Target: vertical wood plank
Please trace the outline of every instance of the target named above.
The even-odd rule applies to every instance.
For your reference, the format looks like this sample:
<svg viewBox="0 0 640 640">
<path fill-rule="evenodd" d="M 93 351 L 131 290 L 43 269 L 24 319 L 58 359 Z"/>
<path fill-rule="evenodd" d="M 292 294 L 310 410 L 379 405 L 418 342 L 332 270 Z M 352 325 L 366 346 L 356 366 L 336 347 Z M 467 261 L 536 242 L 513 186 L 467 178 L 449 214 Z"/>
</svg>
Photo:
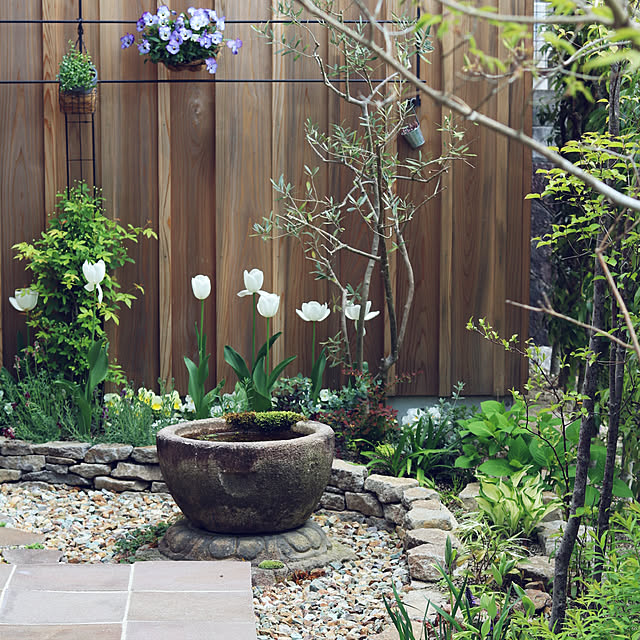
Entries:
<svg viewBox="0 0 640 640">
<path fill-rule="evenodd" d="M 158 107 L 157 84 L 100 84 L 100 123 L 102 143 L 99 149 L 102 187 L 107 214 L 117 219 L 124 225 L 144 226 L 149 223 L 154 230 L 158 230 L 158 135 Z M 158 287 L 158 242 L 141 238 L 138 243 L 128 245 L 128 252 L 134 263 L 125 265 L 117 275 L 124 291 L 134 293 L 137 297 L 130 310 L 125 307 L 120 310 L 120 325 L 109 329 L 111 358 L 116 358 L 130 380 L 155 388 L 159 372 L 159 334 Z M 106 80 L 155 79 L 157 71 L 154 64 L 145 64 L 134 48 L 124 51 L 120 49 L 120 36 L 127 32 L 135 32 L 135 23 L 144 10 L 155 9 L 149 1 L 114 0 L 99 3 L 101 20 L 127 21 L 127 24 L 101 24 L 99 32 L 100 76 Z M 136 286 L 144 287 L 144 295 Z"/>
<path fill-rule="evenodd" d="M 159 217 L 158 223 L 159 251 L 159 300 L 160 376 L 167 385 L 173 376 L 172 341 L 172 316 L 171 239 L 172 185 L 171 162 L 171 92 L 169 84 L 159 84 L 158 89 L 158 147 L 162 150 L 158 155 L 158 185 Z M 158 66 L 158 79 L 166 80 L 169 74 L 164 66 Z"/>
<path fill-rule="evenodd" d="M 260 268 L 265 273 L 264 290 L 273 291 L 275 283 L 271 257 L 272 247 L 257 238 L 250 236 L 254 220 L 267 213 L 272 201 L 270 181 L 273 118 L 272 111 L 271 85 L 264 83 L 250 83 L 252 78 L 270 78 L 272 71 L 271 53 L 248 25 L 227 23 L 226 37 L 240 38 L 244 44 L 238 56 L 232 56 L 227 49 L 220 58 L 217 76 L 224 79 L 243 78 L 250 82 L 218 85 L 216 97 L 216 157 L 220 159 L 216 166 L 215 180 L 217 196 L 215 206 L 216 232 L 216 288 L 218 348 L 216 352 L 218 361 L 217 377 L 227 379 L 227 390 L 234 389 L 235 375 L 223 360 L 222 345 L 229 344 L 246 358 L 251 356 L 251 298 L 237 298 L 237 292 L 243 289 L 243 269 Z M 216 5 L 216 11 L 230 20 L 264 21 L 270 18 L 270 3 L 251 0 L 240 3 L 220 0 Z M 266 338 L 266 323 L 259 317 L 257 342 L 261 344 Z M 289 304 L 285 296 L 280 304 Z"/>
<path fill-rule="evenodd" d="M 32 279 L 31 274 L 25 270 L 25 264 L 14 260 L 13 244 L 24 241 L 30 242 L 41 233 L 44 224 L 43 133 L 43 94 L 41 85 L 31 84 L 4 85 L 0 90 L 0 134 L 3 161 L 0 167 L 0 263 L 2 288 L 0 303 L 2 337 L 2 356 L 6 367 L 12 369 L 17 349 L 16 337 L 19 330 L 26 339 L 25 317 L 10 306 L 8 298 L 15 290 L 29 285 Z M 42 78 L 43 46 L 40 24 L 22 24 L 3 25 L 0 41 L 0 80 L 29 80 Z M 26 0 L 22 2 L 0 2 L 0 20 L 39 20 L 43 17 L 41 0 Z"/>
<path fill-rule="evenodd" d="M 397 372 L 416 374 L 409 382 L 398 386 L 397 390 L 400 395 L 439 395 L 439 374 L 438 370 L 440 343 L 439 335 L 442 309 L 440 301 L 441 255 L 440 247 L 441 235 L 442 197 L 447 195 L 447 190 L 419 209 L 406 234 L 407 246 L 414 273 L 415 283 L 415 295 L 404 345 L 397 368 Z M 438 130 L 442 121 L 442 110 L 439 105 L 423 97 L 417 112 L 425 138 L 425 145 L 420 148 L 423 158 L 438 157 L 442 151 L 442 137 Z M 442 87 L 442 66 L 436 62 L 442 60 L 442 45 L 435 37 L 432 41 L 435 50 L 429 54 L 430 65 L 422 62 L 420 66 L 420 76 L 437 89 Z M 398 185 L 398 194 L 408 197 L 412 203 L 421 203 L 432 191 L 434 187 L 403 182 Z M 401 319 L 400 301 L 406 293 L 406 271 L 403 263 L 398 256 L 397 287 L 399 300 L 397 304 L 398 323 Z M 406 142 L 399 138 L 398 146 L 402 157 L 417 157 L 418 150 L 413 151 Z M 427 7 L 427 11 L 437 11 L 439 6 L 434 3 Z M 449 385 L 445 385 L 445 394 L 450 391 Z M 413 68 L 417 71 L 417 62 Z"/>
<path fill-rule="evenodd" d="M 456 168 L 454 165 L 443 179 L 443 192 L 440 200 L 441 204 L 440 217 L 440 276 L 439 283 L 440 287 L 439 296 L 440 303 L 439 334 L 438 395 L 447 397 L 454 383 L 452 362 L 453 354 L 453 339 L 452 334 L 453 312 L 452 304 L 453 290 L 453 233 L 454 187 L 453 176 Z M 455 77 L 455 70 L 453 54 L 454 36 L 450 29 L 442 38 L 442 91 L 450 92 L 453 88 L 452 84 Z M 441 108 L 441 118 L 451 117 L 451 113 Z M 433 2 L 429 10 L 433 13 L 437 12 Z M 440 5 L 442 13 L 446 11 L 444 6 Z"/>
<path fill-rule="evenodd" d="M 197 342 L 194 321 L 200 321 L 200 301 L 193 296 L 191 278 L 199 274 L 208 275 L 212 282 L 212 294 L 205 302 L 204 332 L 207 337 L 207 353 L 217 354 L 216 321 L 216 222 L 213 214 L 216 204 L 216 151 L 215 112 L 216 96 L 215 83 L 183 83 L 171 85 L 171 303 L 173 374 L 177 388 L 186 390 L 188 386 L 188 374 L 182 357 L 186 354 L 197 363 Z M 211 361 L 207 390 L 216 386 L 216 371 L 215 364 Z M 181 79 L 187 72 L 170 72 L 169 75 L 176 75 Z M 205 71 L 199 71 L 198 76 L 209 79 L 209 74 Z"/>
</svg>

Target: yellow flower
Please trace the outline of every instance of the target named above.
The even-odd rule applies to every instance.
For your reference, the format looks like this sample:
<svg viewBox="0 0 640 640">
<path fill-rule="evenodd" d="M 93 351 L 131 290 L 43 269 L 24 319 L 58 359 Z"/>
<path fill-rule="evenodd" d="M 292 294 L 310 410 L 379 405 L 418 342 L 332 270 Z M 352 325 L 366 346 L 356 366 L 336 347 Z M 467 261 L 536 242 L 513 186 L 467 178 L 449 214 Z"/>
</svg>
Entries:
<svg viewBox="0 0 640 640">
<path fill-rule="evenodd" d="M 159 411 L 162 407 L 162 399 L 159 395 L 151 394 L 151 397 L 147 400 L 146 398 L 145 401 L 146 402 L 151 404 L 151 408 L 155 411 Z"/>
</svg>

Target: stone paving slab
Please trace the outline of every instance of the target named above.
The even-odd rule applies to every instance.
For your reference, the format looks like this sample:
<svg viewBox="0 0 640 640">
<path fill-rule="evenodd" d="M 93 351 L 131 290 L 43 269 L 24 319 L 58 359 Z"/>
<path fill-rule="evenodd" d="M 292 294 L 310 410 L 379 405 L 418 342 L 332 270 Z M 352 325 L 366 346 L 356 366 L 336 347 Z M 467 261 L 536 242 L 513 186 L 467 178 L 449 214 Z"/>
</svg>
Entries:
<svg viewBox="0 0 640 640">
<path fill-rule="evenodd" d="M 229 561 L 214 562 L 147 562 L 130 565 L 72 565 L 64 564 L 0 565 L 0 640 L 87 640 L 165 640 L 199 640 L 206 638 L 237 640 L 256 640 L 256 634 L 252 600 L 250 563 Z"/>
<path fill-rule="evenodd" d="M 29 532 L 4 526 L 6 527 L 0 527 L 0 547 L 4 547 L 35 544 L 44 542 L 45 536 L 38 533 Z"/>
<path fill-rule="evenodd" d="M 10 564 L 54 564 L 59 563 L 63 554 L 61 551 L 50 549 L 8 548 L 2 551 L 2 555 L 5 561 Z"/>
</svg>

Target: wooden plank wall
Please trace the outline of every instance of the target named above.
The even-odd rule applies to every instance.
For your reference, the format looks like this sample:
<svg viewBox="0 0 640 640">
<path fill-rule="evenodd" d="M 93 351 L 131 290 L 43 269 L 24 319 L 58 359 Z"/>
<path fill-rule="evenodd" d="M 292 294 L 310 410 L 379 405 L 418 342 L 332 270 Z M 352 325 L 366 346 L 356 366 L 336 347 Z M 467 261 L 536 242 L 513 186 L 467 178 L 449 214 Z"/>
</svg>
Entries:
<svg viewBox="0 0 640 640">
<path fill-rule="evenodd" d="M 125 290 L 145 287 L 131 310 L 122 309 L 120 328 L 111 331 L 111 351 L 134 383 L 155 386 L 157 378 L 175 379 L 176 388 L 186 393 L 187 378 L 182 356 L 196 357 L 195 323 L 200 306 L 191 293 L 190 278 L 201 272 L 213 278 L 213 295 L 206 301 L 205 328 L 212 354 L 210 384 L 225 376 L 231 390 L 234 376 L 222 359 L 222 346 L 230 344 L 247 357 L 251 351 L 251 301 L 236 295 L 243 287 L 243 269 L 260 268 L 265 274 L 264 289 L 281 294 L 281 308 L 271 329 L 285 332 L 275 349 L 277 358 L 298 354 L 288 373 L 311 371 L 311 326 L 299 319 L 294 310 L 307 300 L 331 301 L 336 292 L 325 282 L 315 280 L 298 244 L 286 239 L 265 242 L 251 235 L 254 223 L 279 206 L 269 180 L 283 174 L 298 187 L 304 186 L 303 165 L 318 163 L 302 137 L 307 117 L 327 129 L 330 122 L 353 121 L 358 115 L 331 96 L 322 85 L 255 82 L 251 80 L 319 77 L 314 63 L 277 55 L 247 24 L 227 24 L 227 37 L 240 37 L 245 44 L 237 57 L 224 50 L 216 78 L 243 82 L 159 84 L 101 83 L 96 118 L 97 184 L 102 187 L 108 213 L 131 225 L 152 224 L 160 239 L 144 240 L 130 250 L 136 264 L 127 265 L 119 276 Z M 409 247 L 416 276 L 416 295 L 407 340 L 395 372 L 421 372 L 395 390 L 402 395 L 448 395 L 454 382 L 465 381 L 467 394 L 500 395 L 523 382 L 523 362 L 504 354 L 464 328 L 469 316 L 485 317 L 503 332 L 527 334 L 527 316 L 503 301 L 528 299 L 529 211 L 524 199 L 530 180 L 530 153 L 477 127 L 467 127 L 474 167 L 460 163 L 450 170 L 443 195 L 431 201 L 413 225 Z M 50 84 L 0 86 L 0 136 L 3 160 L 0 181 L 0 349 L 5 366 L 11 366 L 16 350 L 16 335 L 25 320 L 10 307 L 7 296 L 30 282 L 23 265 L 13 260 L 12 244 L 33 238 L 44 228 L 58 191 L 65 187 L 64 118 L 57 109 L 57 86 Z M 149 0 L 83 0 L 84 18 L 128 22 L 85 26 L 85 41 L 103 80 L 190 78 L 144 62 L 134 49 L 121 52 L 119 38 L 145 10 L 156 10 Z M 0 79 L 53 79 L 68 40 L 77 37 L 75 24 L 2 25 Z M 464 50 L 436 42 L 431 64 L 421 71 L 433 86 L 457 92 L 472 105 L 482 101 L 488 86 L 461 81 Z M 77 0 L 14 0 L 0 4 L 0 19 L 76 19 Z M 482 106 L 485 112 L 505 118 L 515 127 L 531 128 L 526 84 L 516 83 Z M 271 2 L 216 0 L 214 8 L 232 20 L 263 21 L 271 16 Z M 437 155 L 443 145 L 438 129 L 445 114 L 439 106 L 424 99 L 418 113 L 428 142 L 422 151 Z M 388 338 L 383 315 L 367 326 L 367 360 L 376 363 Z M 346 188 L 346 174 L 323 167 L 318 182 L 329 192 Z M 356 281 L 365 269 L 360 259 L 343 257 L 339 269 Z M 497 52 L 495 31 L 477 26 L 476 40 Z M 530 10 L 531 0 L 498 0 L 503 12 Z M 321 341 L 338 331 L 338 316 L 317 327 Z M 381 282 L 373 280 L 373 308 L 382 309 Z M 398 263 L 395 274 L 400 295 L 406 290 L 404 267 Z M 404 156 L 416 155 L 401 139 L 397 150 Z M 266 338 L 265 321 L 259 317 L 258 343 Z M 402 186 L 403 194 L 412 189 L 417 199 L 423 194 L 415 187 Z M 398 0 L 387 0 L 387 11 L 397 9 Z M 328 47 L 327 38 L 317 27 L 323 49 Z M 191 4 L 185 1 L 171 6 L 181 11 Z M 80 142 L 72 127 L 71 146 Z M 361 232 L 355 227 L 350 232 L 357 242 Z M 330 372 L 328 379 L 337 383 L 338 372 Z M 193 78 L 209 78 L 204 71 Z"/>
</svg>

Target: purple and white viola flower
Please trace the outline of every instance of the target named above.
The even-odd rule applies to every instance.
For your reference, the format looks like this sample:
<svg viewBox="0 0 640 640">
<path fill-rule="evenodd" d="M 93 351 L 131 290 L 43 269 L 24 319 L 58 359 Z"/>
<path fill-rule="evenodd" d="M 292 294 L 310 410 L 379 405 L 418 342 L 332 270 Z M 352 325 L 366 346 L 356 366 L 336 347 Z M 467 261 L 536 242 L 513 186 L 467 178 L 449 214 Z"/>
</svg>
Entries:
<svg viewBox="0 0 640 640">
<path fill-rule="evenodd" d="M 126 49 L 128 48 L 134 43 L 135 39 L 134 35 L 130 33 L 126 34 L 120 38 L 121 44 L 121 49 Z"/>
<path fill-rule="evenodd" d="M 227 47 L 231 49 L 233 55 L 237 55 L 239 51 L 239 50 L 242 46 L 242 40 L 238 39 L 233 40 L 232 38 L 232 40 L 228 40 L 226 43 Z"/>
</svg>

